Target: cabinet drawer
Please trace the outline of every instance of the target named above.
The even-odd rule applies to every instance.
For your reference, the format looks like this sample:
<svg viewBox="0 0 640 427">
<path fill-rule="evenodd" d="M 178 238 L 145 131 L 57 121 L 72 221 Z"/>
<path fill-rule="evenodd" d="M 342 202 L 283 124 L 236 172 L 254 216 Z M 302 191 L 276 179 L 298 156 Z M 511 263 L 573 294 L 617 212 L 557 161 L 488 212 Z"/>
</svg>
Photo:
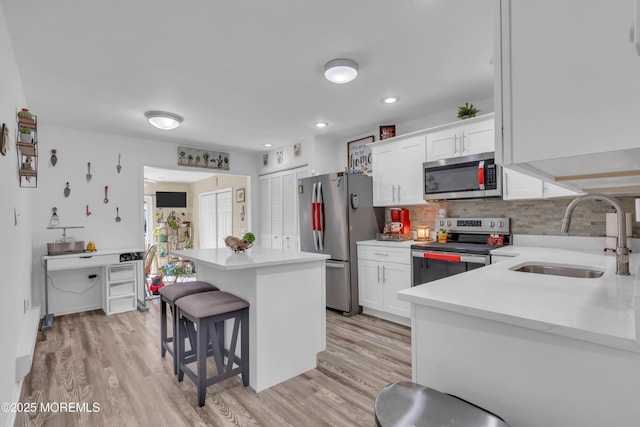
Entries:
<svg viewBox="0 0 640 427">
<path fill-rule="evenodd" d="M 105 314 L 113 314 L 118 313 L 135 310 L 136 306 L 136 299 L 135 295 L 131 295 L 131 296 L 115 298 L 108 300 L 108 312 Z"/>
<path fill-rule="evenodd" d="M 130 295 L 135 294 L 135 281 L 126 281 L 128 282 L 123 282 L 115 284 L 109 284 L 109 297 L 114 297 L 126 295 Z"/>
<path fill-rule="evenodd" d="M 124 265 L 108 266 L 108 281 L 112 282 L 114 281 L 131 280 L 135 279 L 136 269 L 134 264 L 122 264 Z"/>
<path fill-rule="evenodd" d="M 111 264 L 117 264 L 119 261 L 119 257 L 117 254 L 103 255 L 88 255 L 81 255 L 72 257 L 56 258 L 48 259 L 47 264 L 48 270 L 74 269 L 79 268 L 86 268 L 90 267 L 103 266 Z"/>
<path fill-rule="evenodd" d="M 410 248 L 389 248 L 377 246 L 363 246 L 361 245 L 357 247 L 358 259 L 363 259 L 382 262 L 389 262 L 405 264 L 410 264 L 411 261 Z"/>
</svg>

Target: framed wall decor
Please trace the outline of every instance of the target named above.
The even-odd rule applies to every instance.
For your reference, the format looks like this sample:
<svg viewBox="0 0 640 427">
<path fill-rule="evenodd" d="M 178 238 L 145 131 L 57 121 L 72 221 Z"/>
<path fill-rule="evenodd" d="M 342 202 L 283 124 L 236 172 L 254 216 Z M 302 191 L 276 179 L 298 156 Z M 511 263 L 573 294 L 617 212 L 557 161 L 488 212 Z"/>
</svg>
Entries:
<svg viewBox="0 0 640 427">
<path fill-rule="evenodd" d="M 379 131 L 380 129 L 380 140 L 382 140 L 396 136 L 395 127 L 395 125 L 386 125 L 384 126 L 380 126 Z"/>
<path fill-rule="evenodd" d="M 236 190 L 236 202 L 238 203 L 245 202 L 245 188 L 241 188 Z"/>
<path fill-rule="evenodd" d="M 351 141 L 347 143 L 348 149 L 348 169 L 349 173 L 367 175 L 372 173 L 372 161 L 371 148 L 366 145 L 375 141 L 374 135 L 366 137 Z"/>
<path fill-rule="evenodd" d="M 178 149 L 178 165 L 181 166 L 197 167 L 201 168 L 216 169 L 229 170 L 229 160 L 230 154 L 226 152 L 222 152 L 209 150 L 205 150 L 179 146 Z"/>
<path fill-rule="evenodd" d="M 0 154 L 5 155 L 6 155 L 8 140 L 8 128 L 7 126 L 4 122 L 2 125 L 0 139 Z"/>
</svg>

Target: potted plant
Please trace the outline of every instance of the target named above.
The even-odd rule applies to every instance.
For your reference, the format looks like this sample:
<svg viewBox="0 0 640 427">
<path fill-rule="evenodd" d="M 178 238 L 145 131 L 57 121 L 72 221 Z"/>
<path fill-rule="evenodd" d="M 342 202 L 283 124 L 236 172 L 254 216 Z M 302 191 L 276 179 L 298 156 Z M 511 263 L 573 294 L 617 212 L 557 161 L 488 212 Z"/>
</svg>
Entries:
<svg viewBox="0 0 640 427">
<path fill-rule="evenodd" d="M 19 131 L 19 141 L 22 142 L 31 142 L 32 140 L 31 134 L 32 132 L 30 129 L 26 128 L 20 128 Z"/>
<path fill-rule="evenodd" d="M 179 228 L 181 222 L 178 218 L 175 212 L 176 211 L 171 211 L 167 217 L 167 224 L 171 229 L 176 230 Z"/>
<path fill-rule="evenodd" d="M 458 118 L 462 119 L 466 119 L 471 117 L 475 117 L 477 113 L 479 110 L 473 106 L 474 105 L 467 102 L 466 102 L 464 106 L 458 107 Z"/>
<path fill-rule="evenodd" d="M 446 243 L 447 241 L 448 233 L 446 229 L 440 229 L 437 233 L 437 238 L 439 243 Z"/>
</svg>

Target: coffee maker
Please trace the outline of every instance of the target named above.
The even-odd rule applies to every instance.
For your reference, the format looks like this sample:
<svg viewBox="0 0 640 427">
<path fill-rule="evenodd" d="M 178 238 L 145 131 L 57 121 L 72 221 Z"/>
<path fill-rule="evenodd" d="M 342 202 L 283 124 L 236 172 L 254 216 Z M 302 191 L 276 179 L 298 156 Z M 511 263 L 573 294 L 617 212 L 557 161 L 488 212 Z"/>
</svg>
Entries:
<svg viewBox="0 0 640 427">
<path fill-rule="evenodd" d="M 410 213 L 408 209 L 404 208 L 391 208 L 390 211 L 391 215 L 391 219 L 390 230 L 391 234 L 410 234 Z"/>
</svg>

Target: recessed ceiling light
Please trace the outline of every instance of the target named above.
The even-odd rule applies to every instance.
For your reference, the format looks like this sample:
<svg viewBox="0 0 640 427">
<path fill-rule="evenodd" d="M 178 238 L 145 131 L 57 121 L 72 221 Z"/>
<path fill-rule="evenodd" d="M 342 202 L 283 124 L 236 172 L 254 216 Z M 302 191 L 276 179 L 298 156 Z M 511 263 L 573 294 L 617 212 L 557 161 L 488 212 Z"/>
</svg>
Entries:
<svg viewBox="0 0 640 427">
<path fill-rule="evenodd" d="M 323 128 L 328 126 L 328 123 L 326 122 L 318 122 L 313 125 L 318 128 Z"/>
<path fill-rule="evenodd" d="M 399 97 L 393 96 L 389 96 L 391 97 L 386 97 L 381 100 L 382 103 L 388 104 L 392 104 L 397 102 L 401 99 Z"/>
<path fill-rule="evenodd" d="M 272 144 L 268 143 L 265 143 L 264 146 L 267 147 L 272 147 Z"/>
<path fill-rule="evenodd" d="M 331 60 L 324 65 L 324 74 L 326 79 L 333 83 L 340 84 L 348 83 L 356 78 L 358 74 L 358 65 L 352 60 L 343 58 Z"/>
<path fill-rule="evenodd" d="M 173 113 L 161 111 L 148 111 L 144 113 L 144 114 L 151 124 L 156 127 L 162 130 L 169 130 L 177 128 L 183 120 L 183 117 Z"/>
</svg>

